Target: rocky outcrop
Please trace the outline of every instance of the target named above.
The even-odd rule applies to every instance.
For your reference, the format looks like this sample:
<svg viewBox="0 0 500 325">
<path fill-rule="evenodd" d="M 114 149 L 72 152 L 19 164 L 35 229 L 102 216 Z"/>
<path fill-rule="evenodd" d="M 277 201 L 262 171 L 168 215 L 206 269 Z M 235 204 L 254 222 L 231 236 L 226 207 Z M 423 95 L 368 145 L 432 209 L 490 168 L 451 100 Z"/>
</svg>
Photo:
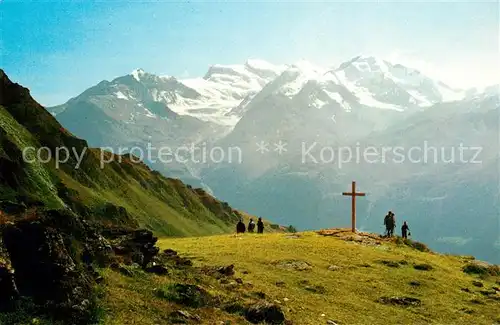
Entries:
<svg viewBox="0 0 500 325">
<path fill-rule="evenodd" d="M 119 256 L 123 257 L 123 262 L 126 264 L 136 263 L 142 266 L 142 268 L 146 269 L 155 256 L 159 253 L 159 248 L 155 246 L 158 239 L 151 231 L 142 229 L 138 230 L 115 229 L 111 232 L 106 232 L 113 246 L 114 253 Z"/>
<path fill-rule="evenodd" d="M 2 233 L 5 246 L 9 254 L 12 266 L 15 271 L 14 279 L 21 296 L 31 297 L 35 304 L 47 306 L 49 312 L 61 319 L 81 319 L 83 324 L 88 322 L 91 318 L 90 311 L 93 289 L 93 280 L 90 273 L 77 262 L 70 252 L 65 236 L 55 229 L 48 227 L 41 222 L 37 220 L 19 222 L 5 226 Z"/>
<path fill-rule="evenodd" d="M 0 264 L 0 301 L 2 307 L 13 306 L 17 297 L 28 297 L 36 306 L 43 306 L 42 311 L 51 318 L 70 324 L 87 324 L 95 321 L 97 303 L 98 303 L 94 287 L 103 279 L 94 268 L 96 266 L 105 267 L 123 260 L 129 260 L 146 268 L 159 250 L 155 245 L 157 239 L 149 230 L 135 230 L 121 229 L 120 231 L 103 229 L 102 226 L 94 225 L 68 210 L 51 210 L 47 211 L 36 211 L 28 218 L 6 223 L 0 226 L 0 232 L 3 246 L 11 267 Z M 157 265 L 153 265 L 151 270 L 161 274 L 166 270 Z"/>
</svg>

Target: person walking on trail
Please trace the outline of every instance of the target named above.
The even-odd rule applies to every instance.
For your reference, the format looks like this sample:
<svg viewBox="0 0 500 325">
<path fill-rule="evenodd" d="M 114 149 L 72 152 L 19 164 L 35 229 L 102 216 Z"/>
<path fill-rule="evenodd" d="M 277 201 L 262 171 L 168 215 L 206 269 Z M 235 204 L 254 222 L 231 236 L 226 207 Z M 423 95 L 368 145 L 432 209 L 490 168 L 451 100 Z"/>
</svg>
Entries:
<svg viewBox="0 0 500 325">
<path fill-rule="evenodd" d="M 242 233 L 244 233 L 246 229 L 245 225 L 242 220 L 243 219 L 240 219 L 236 227 L 236 230 L 237 234 Z"/>
<path fill-rule="evenodd" d="M 248 225 L 248 232 L 249 232 L 253 233 L 255 228 L 255 224 L 252 218 L 251 218 Z"/>
<path fill-rule="evenodd" d="M 260 219 L 259 217 L 257 225 L 258 231 L 258 233 L 262 234 L 264 230 L 264 224 L 261 217 Z"/>
<path fill-rule="evenodd" d="M 405 220 L 401 228 L 402 233 L 402 237 L 405 239 L 409 238 L 408 237 L 409 228 L 406 221 Z"/>
</svg>

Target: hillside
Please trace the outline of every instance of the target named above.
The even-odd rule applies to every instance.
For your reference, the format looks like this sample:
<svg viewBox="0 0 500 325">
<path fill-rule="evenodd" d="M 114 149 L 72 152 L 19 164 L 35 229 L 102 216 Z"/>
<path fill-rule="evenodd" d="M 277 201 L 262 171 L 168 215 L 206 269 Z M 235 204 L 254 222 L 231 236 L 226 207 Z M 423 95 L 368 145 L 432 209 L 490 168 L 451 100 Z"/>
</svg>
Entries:
<svg viewBox="0 0 500 325">
<path fill-rule="evenodd" d="M 204 235 L 232 231 L 241 214 L 226 203 L 218 201 L 201 189 L 194 189 L 175 179 L 165 178 L 142 163 L 138 163 L 138 158 L 130 155 L 120 156 L 88 147 L 86 142 L 73 136 L 66 130 L 41 106 L 31 98 L 27 89 L 11 82 L 1 70 L 0 128 L 0 206 L 18 206 L 22 210 L 33 205 L 41 205 L 50 208 L 61 208 L 66 205 L 85 218 L 105 223 L 145 227 L 160 235 Z M 23 161 L 23 150 L 30 147 L 34 149 L 26 151 L 26 159 L 29 163 Z M 58 165 L 55 156 L 58 149 L 61 161 Z M 35 154 L 39 152 L 42 159 L 36 159 Z M 69 158 L 64 152 L 65 147 L 69 152 Z M 39 151 L 43 147 L 48 149 Z"/>
<path fill-rule="evenodd" d="M 153 234 L 164 236 L 175 236 L 220 234 L 233 232 L 239 218 L 246 220 L 252 216 L 231 208 L 228 203 L 219 201 L 202 189 L 191 187 L 176 179 L 165 178 L 160 173 L 153 171 L 134 156 L 128 154 L 122 156 L 89 147 L 85 141 L 77 138 L 64 129 L 51 115 L 30 96 L 29 90 L 13 82 L 0 69 L 0 324 L 43 323 L 46 319 L 49 324 L 88 324 L 101 321 L 100 309 L 103 289 L 101 272 L 114 265 L 138 265 L 143 272 L 155 273 L 157 265 L 152 262 L 159 250 L 155 245 L 157 238 Z M 266 221 L 267 231 L 284 231 L 275 227 Z"/>
<path fill-rule="evenodd" d="M 168 250 L 163 254 L 183 260 L 184 266 L 170 265 L 168 276 L 149 276 L 142 272 L 124 273 L 109 271 L 105 274 L 106 281 L 110 284 L 105 324 L 172 324 L 179 318 L 187 324 L 248 324 L 253 315 L 251 311 L 267 305 L 269 311 L 269 323 L 281 324 L 283 315 L 287 324 L 315 325 L 320 324 L 494 324 L 500 322 L 500 268 L 475 261 L 473 257 L 444 255 L 425 251 L 425 245 L 398 239 L 389 241 L 372 234 L 354 235 L 345 230 L 324 231 L 329 237 L 312 232 L 291 234 L 237 235 L 212 236 L 203 238 L 161 239 L 158 246 Z M 191 284 L 195 290 L 184 294 L 184 300 L 179 299 L 181 285 Z M 185 259 L 191 259 L 194 266 L 185 266 Z M 234 275 L 229 269 L 234 264 Z M 177 251 L 177 255 L 169 249 Z"/>
</svg>

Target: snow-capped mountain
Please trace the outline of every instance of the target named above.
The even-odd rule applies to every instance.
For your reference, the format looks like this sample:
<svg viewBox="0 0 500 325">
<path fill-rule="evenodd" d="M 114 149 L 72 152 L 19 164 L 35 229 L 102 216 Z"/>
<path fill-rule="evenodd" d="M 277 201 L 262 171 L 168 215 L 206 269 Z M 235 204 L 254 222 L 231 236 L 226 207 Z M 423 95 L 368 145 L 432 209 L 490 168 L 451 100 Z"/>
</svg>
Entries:
<svg viewBox="0 0 500 325">
<path fill-rule="evenodd" d="M 231 111 L 243 103 L 250 101 L 266 84 L 278 76 L 283 70 L 283 66 L 276 66 L 261 60 L 248 60 L 244 65 L 215 65 L 211 66 L 203 78 L 187 79 L 180 80 L 180 83 L 194 90 L 201 95 L 194 99 L 187 99 L 180 95 L 174 100 L 166 101 L 170 108 L 179 114 L 186 115 L 191 115 L 200 119 L 226 125 L 235 125 L 241 116 Z"/>
<path fill-rule="evenodd" d="M 115 79 L 110 82 L 104 81 L 84 92 L 76 98 L 71 99 L 68 103 L 51 108 L 51 112 L 56 115 L 62 112 L 68 104 L 74 103 L 89 97 L 109 96 L 108 100 L 116 101 L 114 107 L 125 106 L 130 107 L 135 105 L 136 111 L 125 113 L 121 110 L 117 118 L 128 119 L 131 123 L 136 115 L 143 115 L 151 118 L 162 117 L 162 113 L 152 112 L 146 107 L 148 103 L 154 102 L 165 105 L 170 110 L 180 115 L 192 116 L 204 121 L 208 121 L 223 125 L 235 125 L 240 116 L 228 113 L 244 101 L 248 101 L 254 96 L 270 81 L 277 77 L 284 68 L 280 66 L 276 66 L 260 60 L 248 60 L 244 65 L 214 65 L 210 67 L 204 77 L 180 80 L 171 76 L 159 76 L 146 72 L 142 69 L 136 69 L 129 74 Z"/>
<path fill-rule="evenodd" d="M 441 82 L 431 79 L 414 69 L 397 64 L 393 64 L 375 57 L 365 56 L 359 56 L 333 69 L 318 67 L 306 61 L 302 61 L 290 66 L 277 78 L 273 81 L 271 87 L 274 94 L 281 94 L 291 98 L 299 94 L 309 87 L 308 95 L 311 107 L 319 108 L 330 103 L 338 103 L 344 110 L 349 111 L 357 106 L 361 106 L 402 111 L 417 107 L 428 107 L 439 102 L 451 101 L 464 99 L 466 95 L 465 91 L 453 89 Z"/>
<path fill-rule="evenodd" d="M 462 90 L 453 89 L 442 82 L 430 78 L 424 75 L 417 70 L 398 64 L 394 64 L 374 57 L 360 56 L 344 63 L 337 69 L 331 72 L 339 83 L 343 84 L 353 92 L 358 94 L 361 90 L 360 98 L 366 95 L 371 95 L 375 99 L 381 102 L 390 103 L 392 102 L 398 106 L 413 105 L 424 107 L 440 102 L 460 100 L 465 98 L 465 92 Z"/>
<path fill-rule="evenodd" d="M 291 98 L 298 96 L 307 96 L 305 108 L 320 108 L 329 104 L 339 105 L 344 111 L 350 111 L 365 107 L 403 111 L 415 108 L 424 108 L 440 102 L 460 100 L 472 93 L 461 90 L 453 89 L 443 83 L 425 76 L 417 70 L 370 56 L 358 56 L 334 68 L 317 66 L 310 62 L 303 60 L 287 65 L 275 65 L 262 60 L 251 59 L 243 64 L 227 65 L 218 64 L 211 66 L 203 77 L 188 79 L 180 79 L 170 76 L 158 76 L 138 69 L 125 76 L 114 79 L 111 83 L 104 81 L 97 86 L 111 86 L 110 93 L 115 95 L 116 101 L 124 105 L 128 101 L 127 106 L 134 105 L 138 107 L 138 111 L 132 114 L 143 114 L 153 118 L 157 115 L 145 108 L 145 100 L 165 104 L 171 110 L 180 115 L 188 115 L 202 120 L 232 127 L 238 122 L 252 102 L 267 96 L 284 96 Z M 63 108 L 59 106 L 51 111 L 55 114 L 60 113 Z M 78 97 L 93 94 L 87 91 Z"/>
</svg>

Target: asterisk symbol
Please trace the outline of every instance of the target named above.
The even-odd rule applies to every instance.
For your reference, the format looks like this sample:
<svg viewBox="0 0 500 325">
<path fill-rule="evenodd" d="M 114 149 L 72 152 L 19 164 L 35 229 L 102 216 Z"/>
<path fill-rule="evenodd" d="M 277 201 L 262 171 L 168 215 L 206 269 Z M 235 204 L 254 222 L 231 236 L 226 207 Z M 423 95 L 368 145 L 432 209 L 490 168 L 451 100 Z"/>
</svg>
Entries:
<svg viewBox="0 0 500 325">
<path fill-rule="evenodd" d="M 269 151 L 268 146 L 269 144 L 263 141 L 258 142 L 260 143 L 256 143 L 257 147 L 257 149 L 256 151 L 260 152 L 262 154 Z"/>
<path fill-rule="evenodd" d="M 274 144 L 275 148 L 274 151 L 277 151 L 280 156 L 282 153 L 287 151 L 287 149 L 285 148 L 287 144 L 282 142 L 281 139 L 279 142 Z"/>
</svg>

